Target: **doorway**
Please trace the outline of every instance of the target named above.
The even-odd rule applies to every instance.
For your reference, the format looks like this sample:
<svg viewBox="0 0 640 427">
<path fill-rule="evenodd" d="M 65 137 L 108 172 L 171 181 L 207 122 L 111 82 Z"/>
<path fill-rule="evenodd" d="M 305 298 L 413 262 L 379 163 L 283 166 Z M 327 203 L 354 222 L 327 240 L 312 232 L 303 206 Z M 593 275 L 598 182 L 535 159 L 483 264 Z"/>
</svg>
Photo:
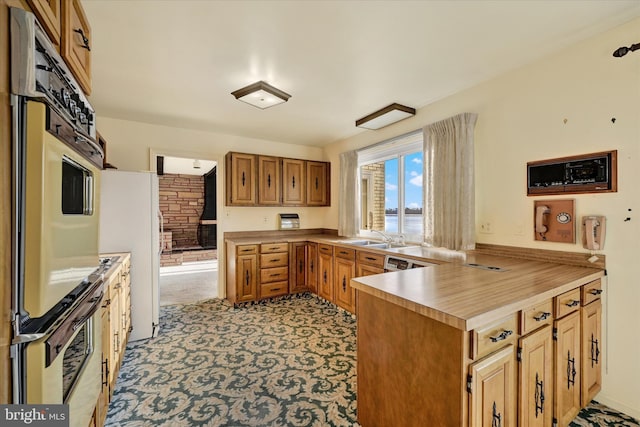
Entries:
<svg viewBox="0 0 640 427">
<path fill-rule="evenodd" d="M 160 265 L 160 305 L 185 304 L 218 297 L 217 216 L 217 162 L 204 159 L 157 155 L 156 162 L 159 184 L 159 205 L 162 216 L 162 226 L 159 232 L 162 249 Z"/>
</svg>

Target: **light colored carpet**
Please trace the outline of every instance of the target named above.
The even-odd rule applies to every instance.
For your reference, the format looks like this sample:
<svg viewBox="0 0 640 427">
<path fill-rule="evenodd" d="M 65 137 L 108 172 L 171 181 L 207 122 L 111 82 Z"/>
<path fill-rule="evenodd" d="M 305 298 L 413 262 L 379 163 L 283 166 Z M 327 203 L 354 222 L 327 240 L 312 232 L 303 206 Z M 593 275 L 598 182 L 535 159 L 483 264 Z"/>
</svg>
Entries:
<svg viewBox="0 0 640 427">
<path fill-rule="evenodd" d="M 200 301 L 218 297 L 218 288 L 217 283 L 218 277 L 217 260 L 213 261 L 186 263 L 180 266 L 175 266 L 161 267 L 160 272 L 159 286 L 160 292 L 160 306 L 190 303 L 194 303 Z"/>
</svg>

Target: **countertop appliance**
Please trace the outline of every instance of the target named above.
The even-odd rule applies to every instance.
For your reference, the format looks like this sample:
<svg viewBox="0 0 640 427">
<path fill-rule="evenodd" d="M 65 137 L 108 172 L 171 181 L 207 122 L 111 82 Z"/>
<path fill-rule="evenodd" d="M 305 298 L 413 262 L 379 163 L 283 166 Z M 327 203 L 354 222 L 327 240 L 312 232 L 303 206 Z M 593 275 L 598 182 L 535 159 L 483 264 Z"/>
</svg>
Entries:
<svg viewBox="0 0 640 427">
<path fill-rule="evenodd" d="M 113 170 L 103 170 L 101 180 L 100 253 L 131 252 L 131 311 L 132 331 L 129 339 L 132 341 L 156 336 L 159 324 L 159 266 L 161 248 L 159 239 L 160 221 L 158 179 L 157 174 L 150 172 L 132 172 Z"/>
<path fill-rule="evenodd" d="M 72 426 L 88 426 L 100 389 L 101 349 L 99 308 L 103 294 L 103 274 L 98 257 L 99 189 L 104 153 L 95 140 L 95 114 L 80 87 L 32 14 L 21 9 L 11 8 L 9 22 L 11 33 L 11 92 L 14 174 L 13 257 L 14 261 L 12 295 L 13 334 L 11 347 L 13 388 L 13 404 L 68 404 Z"/>
<path fill-rule="evenodd" d="M 384 267 L 385 271 L 397 271 L 418 268 L 433 266 L 438 264 L 421 261 L 405 258 L 395 255 L 385 255 Z"/>
<path fill-rule="evenodd" d="M 279 216 L 279 229 L 281 230 L 300 229 L 300 222 L 299 215 L 294 213 L 280 213 Z"/>
</svg>

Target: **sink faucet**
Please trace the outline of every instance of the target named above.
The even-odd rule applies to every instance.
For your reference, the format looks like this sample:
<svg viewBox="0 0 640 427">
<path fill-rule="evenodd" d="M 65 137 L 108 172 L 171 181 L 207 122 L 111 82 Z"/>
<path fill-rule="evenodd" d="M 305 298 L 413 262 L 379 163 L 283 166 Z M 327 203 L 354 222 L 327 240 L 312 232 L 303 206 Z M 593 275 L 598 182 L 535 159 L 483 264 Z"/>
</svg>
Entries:
<svg viewBox="0 0 640 427">
<path fill-rule="evenodd" d="M 378 230 L 370 230 L 382 236 L 384 241 L 388 243 L 391 243 L 393 239 L 392 237 Z"/>
</svg>

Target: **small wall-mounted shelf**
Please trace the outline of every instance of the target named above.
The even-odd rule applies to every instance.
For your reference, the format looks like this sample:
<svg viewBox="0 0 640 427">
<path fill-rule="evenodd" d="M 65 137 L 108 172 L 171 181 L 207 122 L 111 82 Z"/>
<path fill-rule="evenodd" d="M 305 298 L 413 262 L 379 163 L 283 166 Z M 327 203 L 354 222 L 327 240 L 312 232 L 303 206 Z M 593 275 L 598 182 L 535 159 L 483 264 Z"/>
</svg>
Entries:
<svg viewBox="0 0 640 427">
<path fill-rule="evenodd" d="M 573 194 L 603 192 L 617 192 L 617 150 L 531 162 L 527 162 L 527 196 L 558 194 Z"/>
</svg>

